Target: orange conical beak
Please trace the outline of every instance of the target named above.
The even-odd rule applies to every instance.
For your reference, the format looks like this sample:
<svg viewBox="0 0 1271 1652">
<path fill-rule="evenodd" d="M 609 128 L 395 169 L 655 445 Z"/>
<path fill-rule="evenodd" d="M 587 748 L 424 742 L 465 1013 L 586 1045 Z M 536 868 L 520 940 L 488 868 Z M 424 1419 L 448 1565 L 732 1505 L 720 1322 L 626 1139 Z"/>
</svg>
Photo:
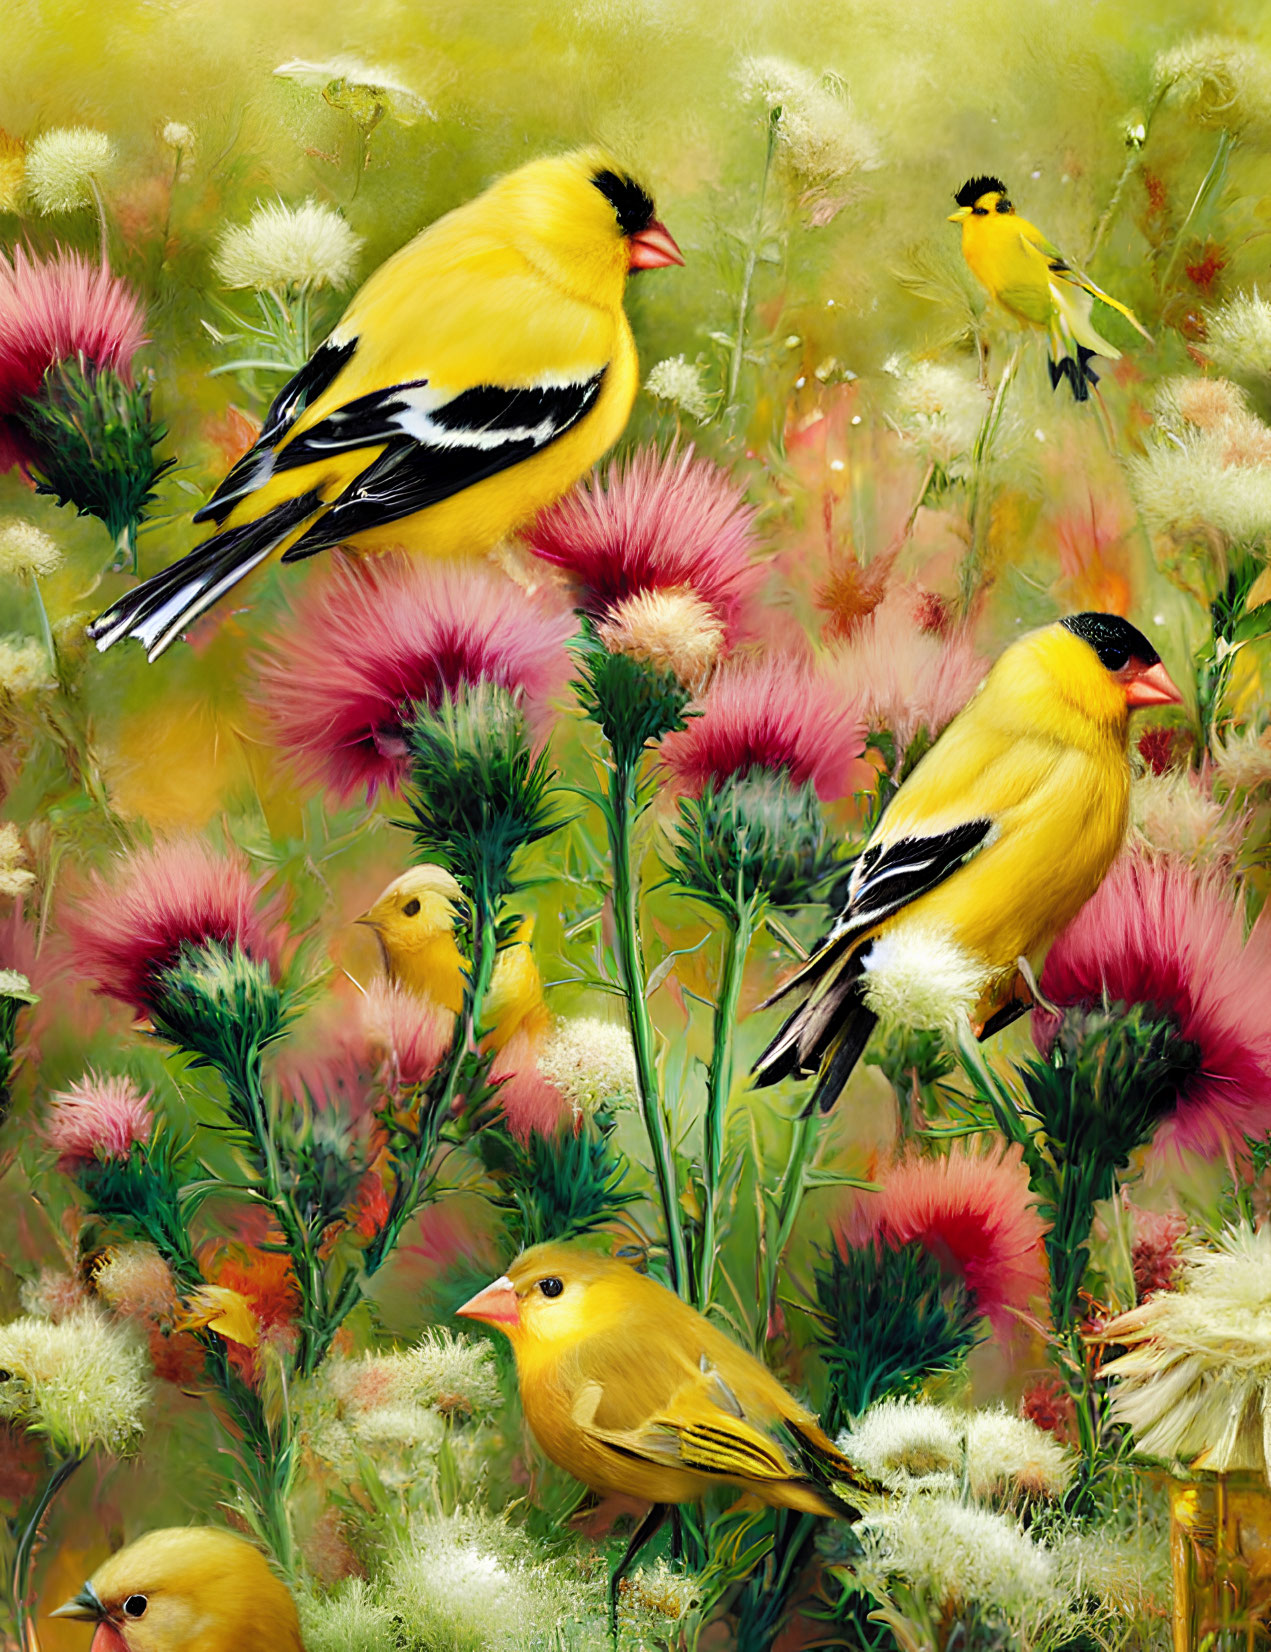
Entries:
<svg viewBox="0 0 1271 1652">
<path fill-rule="evenodd" d="M 661 222 L 655 220 L 645 229 L 629 238 L 629 269 L 647 269 L 675 264 L 683 265 L 685 260 L 673 237 Z"/>
<path fill-rule="evenodd" d="M 1131 709 L 1155 705 L 1183 703 L 1181 693 L 1170 677 L 1163 663 L 1158 661 L 1151 667 L 1137 671 L 1127 679 L 1125 689 L 1127 707 Z"/>
<path fill-rule="evenodd" d="M 503 1328 L 520 1326 L 519 1308 L 515 1289 L 506 1275 L 491 1283 L 457 1310 L 456 1315 L 475 1319 Z"/>
</svg>

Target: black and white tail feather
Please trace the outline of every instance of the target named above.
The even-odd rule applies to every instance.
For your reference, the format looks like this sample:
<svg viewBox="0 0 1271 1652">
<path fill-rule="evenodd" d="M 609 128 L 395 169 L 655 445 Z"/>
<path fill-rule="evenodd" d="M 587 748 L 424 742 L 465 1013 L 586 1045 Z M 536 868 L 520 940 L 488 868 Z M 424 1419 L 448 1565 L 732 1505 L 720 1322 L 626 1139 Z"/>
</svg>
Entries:
<svg viewBox="0 0 1271 1652">
<path fill-rule="evenodd" d="M 516 387 L 483 385 L 446 397 L 421 379 L 352 399 L 302 430 L 294 429 L 304 410 L 333 385 L 356 352 L 356 340 L 337 341 L 334 337 L 323 344 L 273 401 L 256 444 L 232 469 L 193 520 L 223 524 L 235 509 L 277 475 L 363 450 L 367 462 L 336 495 L 325 497 L 320 483 L 283 498 L 255 519 L 224 528 L 182 559 L 127 593 L 88 626 L 88 634 L 103 651 L 126 636 L 140 639 L 153 661 L 219 598 L 285 543 L 283 562 L 298 560 L 419 512 L 526 459 L 565 433 L 593 407 L 603 384 L 604 370 L 577 381 Z"/>
<path fill-rule="evenodd" d="M 831 929 L 807 962 L 766 1001 L 766 1007 L 798 994 L 799 1002 L 753 1068 L 755 1087 L 764 1087 L 789 1077 L 817 1075 L 817 1083 L 803 1114 L 828 1110 L 846 1084 L 874 1029 L 876 1017 L 865 1000 L 862 979 L 873 939 L 885 920 L 942 882 L 981 849 L 992 837 L 992 821 L 979 817 L 939 834 L 868 845 L 856 863 L 848 887 L 847 904 Z"/>
</svg>

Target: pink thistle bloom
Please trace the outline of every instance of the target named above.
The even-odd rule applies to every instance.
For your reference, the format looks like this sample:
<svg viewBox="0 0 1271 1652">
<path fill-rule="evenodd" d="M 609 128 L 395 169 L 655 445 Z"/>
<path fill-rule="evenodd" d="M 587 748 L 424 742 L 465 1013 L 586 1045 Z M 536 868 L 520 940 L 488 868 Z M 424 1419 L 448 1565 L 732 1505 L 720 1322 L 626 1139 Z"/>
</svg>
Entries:
<svg viewBox="0 0 1271 1652">
<path fill-rule="evenodd" d="M 449 1048 L 454 1035 L 455 1017 L 386 980 L 376 980 L 367 988 L 360 1004 L 360 1029 L 370 1056 L 384 1065 L 390 1085 L 397 1090 L 410 1090 L 431 1078 Z"/>
<path fill-rule="evenodd" d="M 702 716 L 692 718 L 684 730 L 667 736 L 662 745 L 662 758 L 679 787 L 697 793 L 710 781 L 718 783 L 754 768 L 787 772 L 796 785 L 813 782 L 822 800 L 844 796 L 854 787 L 854 764 L 864 750 L 864 731 L 856 703 L 826 675 L 791 655 L 729 660 L 720 667 L 702 705 Z"/>
<path fill-rule="evenodd" d="M 276 907 L 259 905 L 265 878 L 253 879 L 246 859 L 238 852 L 220 854 L 200 838 L 188 837 L 169 840 L 119 856 L 111 879 L 93 872 L 87 890 L 62 918 L 76 968 L 96 983 L 96 990 L 148 1015 L 154 1007 L 155 977 L 176 961 L 183 947 L 215 943 L 238 949 L 278 973 L 281 957 Z"/>
<path fill-rule="evenodd" d="M 337 559 L 331 571 L 302 594 L 258 661 L 260 703 L 277 741 L 303 772 L 347 800 L 362 790 L 371 801 L 381 787 L 397 792 L 409 771 L 405 729 L 413 706 L 439 704 L 442 694 L 487 681 L 527 700 L 538 712 L 566 680 L 569 664 L 563 645 L 576 628 L 573 615 L 535 600 L 508 579 L 482 568 L 438 566 L 407 555 L 387 555 L 371 560 Z"/>
<path fill-rule="evenodd" d="M 764 567 L 754 561 L 754 512 L 730 475 L 705 457 L 695 457 L 691 446 L 681 454 L 674 445 L 664 454 L 649 446 L 610 466 L 603 479 L 597 474 L 543 512 L 521 533 L 536 554 L 572 574 L 581 588 L 581 606 L 596 617 L 633 595 L 652 590 L 688 589 L 714 609 L 731 635 L 736 629 L 743 600 L 755 590 L 764 577 Z"/>
<path fill-rule="evenodd" d="M 978 1152 L 965 1142 L 955 1142 L 947 1154 L 933 1158 L 913 1156 L 901 1159 L 880 1177 L 881 1189 L 858 1213 L 864 1236 L 895 1250 L 915 1241 L 963 1279 L 978 1309 L 1002 1335 L 1014 1324 L 1011 1310 L 1024 1308 L 1032 1296 L 1045 1289 L 1046 1277 L 1042 1251 L 1044 1224 L 1030 1200 L 1028 1177 L 1017 1145 L 997 1155 Z"/>
<path fill-rule="evenodd" d="M 961 710 L 989 669 L 990 662 L 978 655 L 965 632 L 931 629 L 929 593 L 904 588 L 892 593 L 853 631 L 850 641 L 834 649 L 828 669 L 844 699 L 855 700 L 869 730 L 891 731 L 900 755 L 923 728 L 933 737 Z"/>
<path fill-rule="evenodd" d="M 81 1164 L 127 1160 L 134 1144 L 146 1145 L 150 1139 L 154 1125 L 149 1093 L 142 1093 L 129 1077 L 121 1075 L 102 1076 L 89 1070 L 76 1084 L 51 1096 L 49 1114 L 45 1128 L 46 1139 L 58 1154 L 58 1165 L 61 1170 L 73 1170 Z"/>
<path fill-rule="evenodd" d="M 491 1081 L 500 1082 L 496 1099 L 509 1130 L 524 1145 L 533 1133 L 552 1136 L 567 1119 L 572 1120 L 573 1110 L 565 1097 L 539 1070 L 534 1059 L 532 1042 L 528 1034 L 516 1033 L 503 1048 L 490 1069 Z"/>
<path fill-rule="evenodd" d="M 9 421 L 23 400 L 39 391 L 46 371 L 59 361 L 81 357 L 99 370 L 112 370 L 129 383 L 133 356 L 146 341 L 143 309 L 134 294 L 105 267 L 92 265 L 76 252 L 61 249 L 48 259 L 31 256 L 19 247 L 13 250 L 12 263 L 0 252 L 0 420 Z M 25 438 L 8 424 L 7 463 L 25 450 Z"/>
<path fill-rule="evenodd" d="M 1260 925 L 1245 939 L 1243 905 L 1220 876 L 1201 872 L 1173 858 L 1126 854 L 1117 861 L 1097 892 L 1051 947 L 1042 977 L 1042 992 L 1056 1007 L 1099 1006 L 1104 1002 L 1147 1005 L 1175 1019 L 1179 1038 L 1198 1047 L 1199 1067 L 1183 1084 L 1162 1133 L 1179 1149 L 1210 1154 L 1271 1130 L 1271 1027 L 1266 1006 L 1271 1000 L 1271 931 Z M 1048 1049 L 1058 1027 L 1054 1016 L 1035 1010 L 1032 1031 L 1039 1048 Z"/>
<path fill-rule="evenodd" d="M 1137 1302 L 1141 1303 L 1149 1296 L 1159 1291 L 1172 1289 L 1182 1263 L 1180 1243 L 1188 1231 L 1188 1220 L 1178 1211 L 1157 1212 L 1131 1205 L 1127 1194 L 1123 1194 L 1123 1204 L 1134 1220 L 1131 1259 Z"/>
</svg>

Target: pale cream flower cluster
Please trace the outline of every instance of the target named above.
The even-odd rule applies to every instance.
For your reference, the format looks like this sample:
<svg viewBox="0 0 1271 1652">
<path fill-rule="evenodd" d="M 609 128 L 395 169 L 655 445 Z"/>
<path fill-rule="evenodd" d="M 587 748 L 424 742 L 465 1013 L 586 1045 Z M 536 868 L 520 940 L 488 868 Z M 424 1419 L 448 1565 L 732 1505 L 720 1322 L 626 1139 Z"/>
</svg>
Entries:
<svg viewBox="0 0 1271 1652">
<path fill-rule="evenodd" d="M 61 1454 L 84 1454 L 96 1446 L 118 1456 L 132 1451 L 139 1443 L 151 1394 L 149 1358 L 135 1331 L 88 1308 L 56 1322 L 30 1316 L 0 1326 L 0 1369 L 9 1375 L 0 1384 L 0 1414 L 46 1435 Z"/>
<path fill-rule="evenodd" d="M 216 275 L 225 286 L 278 292 L 330 286 L 345 287 L 353 280 L 363 242 L 338 212 L 311 199 L 294 208 L 280 202 L 259 204 L 246 225 L 231 226 L 223 232 L 212 259 Z"/>
<path fill-rule="evenodd" d="M 18 518 L 11 518 L 0 522 L 0 576 L 12 579 L 44 578 L 57 571 L 64 561 L 63 552 L 54 539 L 35 525 Z"/>
<path fill-rule="evenodd" d="M 710 416 L 711 398 L 704 381 L 703 370 L 700 364 L 690 362 L 681 354 L 661 360 L 650 369 L 645 381 L 645 389 L 657 399 L 669 402 L 697 421 L 702 423 Z"/>
<path fill-rule="evenodd" d="M 93 189 L 112 171 L 116 158 L 115 146 L 107 134 L 87 126 L 50 129 L 32 141 L 26 153 L 25 185 L 39 213 L 46 215 L 70 212 L 93 204 Z"/>
<path fill-rule="evenodd" d="M 623 654 L 673 674 L 679 682 L 696 694 L 703 692 L 724 647 L 725 630 L 713 608 L 688 587 L 640 590 L 615 604 L 597 626 L 597 634 L 609 653 Z"/>
<path fill-rule="evenodd" d="M 761 100 L 769 111 L 777 111 L 777 130 L 782 158 L 804 189 L 803 201 L 815 226 L 830 222 L 850 196 L 840 186 L 855 174 L 878 167 L 881 155 L 875 133 L 854 113 L 843 80 L 833 73 L 818 74 L 780 56 L 763 56 L 744 59 L 737 74 L 745 98 Z"/>
<path fill-rule="evenodd" d="M 1160 532 L 1182 535 L 1211 534 L 1232 542 L 1256 540 L 1271 530 L 1271 429 L 1257 418 L 1244 392 L 1224 379 L 1177 379 L 1165 382 L 1156 393 L 1153 409 L 1157 425 L 1144 454 L 1129 461 L 1130 481 L 1148 526 Z"/>
<path fill-rule="evenodd" d="M 1133 838 L 1150 850 L 1177 855 L 1198 864 L 1215 863 L 1232 866 L 1242 850 L 1249 820 L 1243 811 L 1231 810 L 1215 799 L 1200 777 L 1186 770 L 1172 770 L 1162 774 L 1146 773 L 1135 778 L 1131 790 L 1131 830 Z"/>
<path fill-rule="evenodd" d="M 575 1112 L 590 1115 L 600 1106 L 615 1107 L 634 1103 L 638 1092 L 633 1048 L 627 1027 L 596 1017 L 578 1017 L 559 1021 L 537 1057 L 540 1072 L 563 1094 Z"/>
<path fill-rule="evenodd" d="M 1153 69 L 1157 95 L 1169 95 L 1199 124 L 1235 132 L 1271 126 L 1271 62 L 1256 48 L 1241 40 L 1213 34 L 1193 37 L 1157 55 Z"/>
<path fill-rule="evenodd" d="M 895 426 L 925 462 L 954 479 L 969 475 L 972 451 L 991 404 L 989 392 L 971 373 L 945 364 L 891 357 L 883 368 L 896 380 L 892 414 Z"/>
<path fill-rule="evenodd" d="M 35 875 L 27 865 L 27 855 L 18 827 L 10 822 L 0 823 L 0 896 L 14 898 L 25 895 L 35 883 Z"/>
<path fill-rule="evenodd" d="M 0 698 L 20 699 L 56 687 L 56 680 L 46 648 L 38 639 L 11 636 L 0 636 Z"/>
<path fill-rule="evenodd" d="M 1223 371 L 1240 376 L 1271 377 L 1271 301 L 1261 297 L 1256 289 L 1252 293 L 1236 295 L 1206 317 L 1206 352 Z"/>
<path fill-rule="evenodd" d="M 1271 1478 L 1271 1224 L 1254 1231 L 1242 1227 L 1228 1230 L 1213 1247 L 1185 1251 L 1176 1290 L 1155 1293 L 1145 1303 L 1107 1323 L 1107 1340 L 1130 1350 L 1102 1368 L 1113 1384 L 1112 1417 L 1130 1430 L 1141 1453 L 1213 1472 L 1255 1470 Z"/>
<path fill-rule="evenodd" d="M 963 949 L 941 931 L 911 920 L 897 925 L 873 942 L 864 961 L 862 983 L 866 1002 L 884 1028 L 936 1029 L 952 1037 L 969 1018 L 986 984 L 988 973 L 986 962 Z"/>
</svg>

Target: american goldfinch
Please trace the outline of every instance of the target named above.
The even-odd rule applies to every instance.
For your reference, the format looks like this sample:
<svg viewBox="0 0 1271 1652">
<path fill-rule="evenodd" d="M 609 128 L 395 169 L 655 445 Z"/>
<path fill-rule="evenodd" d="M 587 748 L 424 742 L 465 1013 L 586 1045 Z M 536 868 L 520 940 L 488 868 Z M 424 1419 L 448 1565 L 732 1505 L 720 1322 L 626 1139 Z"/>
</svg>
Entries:
<svg viewBox="0 0 1271 1652">
<path fill-rule="evenodd" d="M 253 1544 L 226 1530 L 193 1527 L 153 1530 L 105 1560 L 79 1594 L 49 1615 L 97 1624 L 89 1652 L 304 1652 L 297 1614 L 291 1595 Z"/>
<path fill-rule="evenodd" d="M 611 1614 L 621 1578 L 673 1506 L 696 1500 L 721 1483 L 741 1487 L 766 1504 L 848 1519 L 856 1517 L 846 1488 L 871 1489 L 824 1432 L 813 1414 L 790 1394 L 766 1367 L 664 1286 L 620 1259 L 603 1256 L 579 1243 L 546 1243 L 525 1250 L 506 1272 L 456 1311 L 503 1331 L 513 1346 L 523 1413 L 538 1443 L 549 1457 L 595 1492 L 623 1494 L 652 1504 L 610 1581 Z"/>
<path fill-rule="evenodd" d="M 792 1075 L 819 1075 L 811 1106 L 829 1107 L 843 1088 L 876 1023 L 866 999 L 870 969 L 881 965 L 879 942 L 910 940 L 915 951 L 949 945 L 982 987 L 972 1025 L 984 1037 L 1028 1006 L 1028 979 L 1045 948 L 1097 889 L 1120 848 L 1127 825 L 1130 779 L 1127 720 L 1133 708 L 1179 702 L 1180 695 L 1150 642 L 1116 614 L 1081 613 L 1028 633 L 1005 650 L 971 699 L 899 787 L 854 866 L 844 909 L 814 954 L 768 1002 L 798 994 L 799 1003 L 753 1069 L 759 1087 Z"/>
<path fill-rule="evenodd" d="M 957 209 L 948 219 L 961 225 L 961 252 L 974 275 L 997 303 L 1019 322 L 1048 332 L 1050 355 L 1048 365 L 1052 389 L 1066 378 L 1077 402 L 1088 400 L 1089 386 L 1099 381 L 1089 363 L 1093 355 L 1119 360 L 1120 351 L 1097 332 L 1090 315 L 1095 298 L 1121 313 L 1150 342 L 1150 336 L 1130 310 L 1073 267 L 1033 224 L 1017 215 L 1002 181 L 992 177 L 977 177 L 966 182 L 956 194 Z"/>
<path fill-rule="evenodd" d="M 605 453 L 626 425 L 638 386 L 638 358 L 622 304 L 629 271 L 684 262 L 645 190 L 601 152 L 589 150 L 529 163 L 437 221 L 385 262 L 363 286 L 330 336 L 272 402 L 256 445 L 237 463 L 194 519 L 215 523 L 216 533 L 193 552 L 122 597 L 88 627 L 100 650 L 129 635 L 141 639 L 153 660 L 203 611 L 275 551 L 291 562 L 335 546 L 410 547 L 440 558 L 483 552 L 560 496 Z"/>
<path fill-rule="evenodd" d="M 392 881 L 358 922 L 375 931 L 387 975 L 404 989 L 455 1014 L 462 1012 L 465 980 L 470 966 L 453 938 L 458 909 L 465 900 L 460 884 L 443 867 L 428 864 L 412 867 Z M 513 942 L 499 950 L 482 1014 L 490 1046 L 499 1050 L 519 1031 L 535 1039 L 546 1031 L 552 1019 L 543 997 L 542 982 L 530 944 L 534 925 L 527 919 L 522 923 Z"/>
</svg>

